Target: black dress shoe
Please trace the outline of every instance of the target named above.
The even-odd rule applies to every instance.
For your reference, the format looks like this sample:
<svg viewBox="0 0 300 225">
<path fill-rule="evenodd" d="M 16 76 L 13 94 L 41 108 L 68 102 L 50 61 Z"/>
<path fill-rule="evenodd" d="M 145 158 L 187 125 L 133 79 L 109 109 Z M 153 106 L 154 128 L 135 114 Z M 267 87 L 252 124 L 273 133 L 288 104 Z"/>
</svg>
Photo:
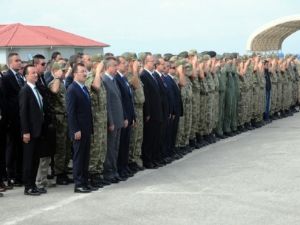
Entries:
<svg viewBox="0 0 300 225">
<path fill-rule="evenodd" d="M 145 170 L 145 167 L 137 165 L 136 168 L 139 170 L 137 171 L 141 171 Z"/>
<path fill-rule="evenodd" d="M 106 178 L 106 176 L 103 180 L 110 183 L 110 184 L 113 183 L 117 183 L 120 181 L 114 178 Z"/>
<path fill-rule="evenodd" d="M 100 188 L 98 187 L 97 187 L 90 185 L 86 185 L 85 188 L 91 191 L 96 191 Z M 103 187 L 103 186 L 102 185 L 102 187 Z"/>
<path fill-rule="evenodd" d="M 74 190 L 75 193 L 89 193 L 92 191 L 86 187 L 75 187 Z"/>
<path fill-rule="evenodd" d="M 4 196 L 1 192 L 0 195 L 0 197 L 3 197 Z"/>
<path fill-rule="evenodd" d="M 119 181 L 126 181 L 128 179 L 124 177 L 124 178 L 119 176 L 115 176 L 115 179 Z"/>
<path fill-rule="evenodd" d="M 150 163 L 144 163 L 144 167 L 147 169 L 156 169 L 159 167 L 155 165 L 156 164 Z"/>
<path fill-rule="evenodd" d="M 46 194 L 47 192 L 47 190 L 43 187 L 41 188 L 36 188 L 39 193 L 42 194 Z"/>
<path fill-rule="evenodd" d="M 37 188 L 28 188 L 30 189 L 25 189 L 24 192 L 25 195 L 38 196 L 41 194 L 38 190 Z"/>
<path fill-rule="evenodd" d="M 100 179 L 99 182 L 104 186 L 110 185 L 112 183 L 110 182 L 109 181 L 104 179 Z"/>
</svg>

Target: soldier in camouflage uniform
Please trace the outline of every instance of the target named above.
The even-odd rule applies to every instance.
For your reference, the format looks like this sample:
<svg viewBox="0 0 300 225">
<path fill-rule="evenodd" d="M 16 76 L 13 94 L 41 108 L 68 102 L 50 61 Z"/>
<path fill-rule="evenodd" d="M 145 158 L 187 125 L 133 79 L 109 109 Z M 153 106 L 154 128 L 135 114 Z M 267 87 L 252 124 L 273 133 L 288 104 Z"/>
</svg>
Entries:
<svg viewBox="0 0 300 225">
<path fill-rule="evenodd" d="M 238 123 L 238 117 L 237 112 L 239 92 L 239 78 L 237 72 L 236 59 L 237 61 L 237 54 L 233 54 L 233 61 L 231 67 L 231 71 L 233 82 L 233 89 L 232 108 L 232 113 L 231 126 L 231 130 L 233 134 L 239 133 L 238 129 L 237 131 Z"/>
<path fill-rule="evenodd" d="M 227 79 L 226 71 L 224 65 L 224 60 L 220 65 L 219 69 L 216 70 L 216 73 L 218 77 L 219 81 L 219 108 L 218 121 L 216 131 L 216 136 L 219 138 L 225 138 L 223 131 L 224 118 L 225 104 L 225 95 Z"/>
<path fill-rule="evenodd" d="M 55 116 L 56 138 L 56 152 L 54 156 L 54 170 L 57 177 L 56 183 L 60 185 L 67 185 L 69 182 L 67 175 L 67 169 L 68 163 L 70 159 L 70 152 L 67 152 L 71 149 L 67 147 L 67 132 L 66 109 L 66 104 L 65 99 L 66 93 L 66 89 L 63 82 L 63 65 L 56 63 L 55 62 L 52 66 L 51 72 L 54 79 L 48 84 L 51 93 L 50 98 L 51 108 L 53 112 L 52 112 Z"/>
<path fill-rule="evenodd" d="M 196 137 L 196 133 L 198 132 L 199 121 L 200 107 L 199 108 L 200 100 L 200 86 L 198 77 L 197 58 L 197 51 L 193 50 L 190 50 L 189 55 L 189 63 L 192 64 L 193 68 L 193 73 L 191 77 L 192 89 L 192 126 L 190 135 L 189 140 L 190 147 L 195 148 L 199 148 L 200 146 L 197 141 Z"/>
<path fill-rule="evenodd" d="M 132 88 L 133 92 L 134 106 L 136 117 L 135 125 L 133 127 L 131 131 L 131 135 L 129 149 L 129 166 L 130 170 L 135 171 L 143 170 L 143 166 L 141 158 L 141 148 L 143 140 L 143 105 L 145 101 L 144 91 L 142 83 L 139 77 L 139 70 L 141 66 L 139 61 L 137 61 L 137 57 L 135 53 L 125 54 L 121 55 L 129 62 L 128 75 L 128 80 Z M 145 54 L 141 54 L 140 61 L 143 62 L 144 60 Z"/>
<path fill-rule="evenodd" d="M 238 106 L 237 110 L 238 120 L 238 130 L 242 132 L 245 131 L 244 125 L 247 121 L 248 105 L 247 98 L 248 96 L 247 95 L 248 89 L 247 78 L 245 74 L 245 65 L 247 58 L 243 58 L 239 65 L 238 71 L 239 85 L 239 91 Z"/>
<path fill-rule="evenodd" d="M 91 185 L 100 188 L 104 185 L 110 184 L 108 182 L 103 180 L 100 175 L 103 171 L 103 165 L 105 158 L 107 150 L 107 122 L 106 99 L 106 93 L 101 77 L 103 73 L 103 64 L 100 59 L 93 58 L 93 69 L 88 74 L 85 84 L 90 92 L 91 100 L 91 104 L 93 120 L 94 131 L 91 138 L 90 155 L 89 170 Z"/>
<path fill-rule="evenodd" d="M 234 82 L 232 74 L 232 58 L 230 55 L 226 54 L 224 56 L 226 60 L 224 67 L 224 72 L 226 76 L 227 84 L 226 82 L 225 100 L 224 119 L 223 127 L 223 131 L 226 136 L 233 136 L 233 134 L 231 128 L 232 120 L 232 116 L 234 92 Z"/>
<path fill-rule="evenodd" d="M 213 134 L 213 130 L 215 126 L 214 112 L 215 92 L 216 91 L 215 84 L 213 76 L 211 72 L 211 64 L 212 62 L 209 55 L 204 55 L 203 58 L 207 57 L 208 59 L 205 66 L 206 81 L 208 89 L 208 94 L 206 100 L 206 135 L 204 138 L 207 142 L 212 143 L 214 143 L 216 141 L 214 136 Z"/>
<path fill-rule="evenodd" d="M 272 91 L 271 92 L 271 100 L 270 117 L 272 119 L 277 119 L 277 114 L 276 116 L 277 108 L 277 95 L 278 78 L 276 68 L 276 60 L 274 56 L 273 55 L 273 59 L 271 61 L 270 70 L 271 74 L 270 75 Z"/>
</svg>

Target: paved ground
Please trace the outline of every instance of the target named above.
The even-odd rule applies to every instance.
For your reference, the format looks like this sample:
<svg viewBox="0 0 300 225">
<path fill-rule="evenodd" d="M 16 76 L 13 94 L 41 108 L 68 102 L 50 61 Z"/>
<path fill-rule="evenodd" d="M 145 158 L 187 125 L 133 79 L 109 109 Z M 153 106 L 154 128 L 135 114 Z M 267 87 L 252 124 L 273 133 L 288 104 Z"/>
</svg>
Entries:
<svg viewBox="0 0 300 225">
<path fill-rule="evenodd" d="M 38 197 L 24 196 L 22 187 L 5 193 L 5 197 L 0 199 L 0 225 L 7 225 L 46 225 L 50 224 L 75 225 L 161 225 L 264 225 L 295 225 L 300 224 L 300 138 L 300 112 L 293 117 L 276 121 L 267 126 L 217 143 L 195 151 L 181 159 L 163 168 L 156 170 L 146 170 L 125 182 L 107 187 L 91 194 L 74 194 L 72 186 L 49 189 L 49 194 Z"/>
</svg>

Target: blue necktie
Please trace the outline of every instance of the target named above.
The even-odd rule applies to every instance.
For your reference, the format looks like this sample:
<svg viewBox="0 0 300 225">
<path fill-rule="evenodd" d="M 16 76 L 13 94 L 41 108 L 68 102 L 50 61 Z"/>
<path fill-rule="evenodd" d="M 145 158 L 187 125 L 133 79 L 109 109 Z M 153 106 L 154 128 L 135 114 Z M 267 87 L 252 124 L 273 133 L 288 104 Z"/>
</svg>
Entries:
<svg viewBox="0 0 300 225">
<path fill-rule="evenodd" d="M 23 87 L 25 83 L 23 79 L 19 73 L 16 73 L 17 81 L 20 87 Z"/>
<path fill-rule="evenodd" d="M 83 85 L 83 89 L 82 87 L 84 93 L 86 96 L 89 101 L 90 99 L 90 98 L 88 90 L 85 85 L 84 87 Z"/>
</svg>

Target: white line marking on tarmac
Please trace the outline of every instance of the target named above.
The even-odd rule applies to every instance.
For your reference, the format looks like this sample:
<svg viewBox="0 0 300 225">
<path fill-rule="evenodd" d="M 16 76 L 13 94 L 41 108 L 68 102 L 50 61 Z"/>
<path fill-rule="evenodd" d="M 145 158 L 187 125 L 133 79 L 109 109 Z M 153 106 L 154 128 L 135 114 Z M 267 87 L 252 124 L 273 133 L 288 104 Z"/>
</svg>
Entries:
<svg viewBox="0 0 300 225">
<path fill-rule="evenodd" d="M 75 201 L 85 198 L 91 194 L 84 194 L 82 195 L 76 195 L 63 200 L 56 203 L 50 206 L 48 206 L 44 208 L 39 209 L 35 209 L 30 212 L 26 215 L 15 218 L 11 220 L 9 220 L 3 223 L 2 225 L 15 225 L 20 223 L 23 221 L 27 220 L 43 213 L 49 211 L 54 210 L 61 207 L 65 206 Z"/>
</svg>

